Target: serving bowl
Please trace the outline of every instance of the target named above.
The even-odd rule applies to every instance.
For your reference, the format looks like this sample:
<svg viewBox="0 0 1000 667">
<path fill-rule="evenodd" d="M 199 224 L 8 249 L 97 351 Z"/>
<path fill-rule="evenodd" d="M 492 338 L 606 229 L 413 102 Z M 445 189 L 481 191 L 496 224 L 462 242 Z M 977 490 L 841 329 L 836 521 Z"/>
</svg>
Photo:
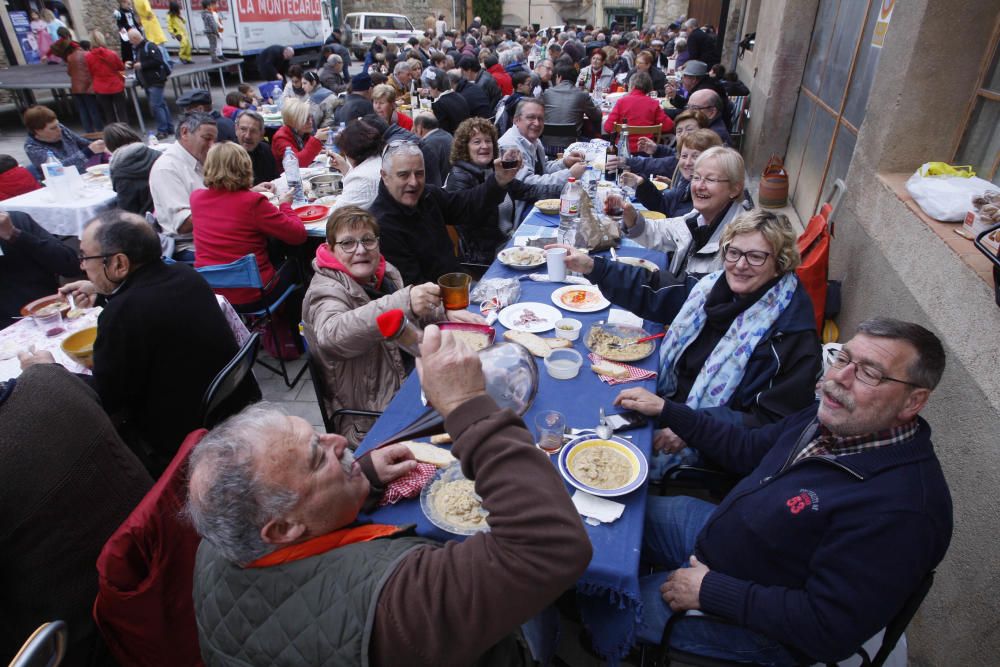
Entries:
<svg viewBox="0 0 1000 667">
<path fill-rule="evenodd" d="M 62 341 L 61 346 L 62 351 L 68 356 L 88 369 L 92 369 L 93 365 L 93 349 L 97 334 L 97 326 L 86 328 L 72 334 Z"/>
</svg>

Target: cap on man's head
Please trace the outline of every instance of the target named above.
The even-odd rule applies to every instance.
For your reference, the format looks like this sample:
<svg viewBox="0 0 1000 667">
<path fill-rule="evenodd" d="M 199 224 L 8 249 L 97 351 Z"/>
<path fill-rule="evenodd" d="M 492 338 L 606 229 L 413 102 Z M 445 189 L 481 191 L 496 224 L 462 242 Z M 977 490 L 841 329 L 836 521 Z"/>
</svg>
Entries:
<svg viewBox="0 0 1000 667">
<path fill-rule="evenodd" d="M 211 95 L 209 91 L 201 89 L 194 89 L 178 97 L 176 101 L 178 106 L 183 109 L 193 106 L 204 105 L 211 107 L 212 103 Z"/>
<path fill-rule="evenodd" d="M 372 81 L 370 75 L 365 72 L 355 75 L 351 78 L 351 90 L 355 92 L 369 90 L 372 85 Z"/>
<path fill-rule="evenodd" d="M 706 63 L 696 60 L 688 60 L 685 64 L 681 72 L 681 76 L 688 76 L 699 77 L 708 75 L 708 67 Z"/>
</svg>

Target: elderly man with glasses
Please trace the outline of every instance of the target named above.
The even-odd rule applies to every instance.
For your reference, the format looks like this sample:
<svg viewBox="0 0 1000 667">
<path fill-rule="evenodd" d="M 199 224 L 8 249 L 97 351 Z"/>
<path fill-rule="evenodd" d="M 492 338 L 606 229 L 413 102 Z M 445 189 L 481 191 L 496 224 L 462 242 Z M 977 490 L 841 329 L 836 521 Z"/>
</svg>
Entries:
<svg viewBox="0 0 1000 667">
<path fill-rule="evenodd" d="M 642 580 L 644 607 L 638 634 L 642 642 L 659 643 L 670 615 L 696 609 L 729 622 L 683 619 L 672 628 L 671 647 L 717 658 L 782 665 L 838 662 L 847 657 L 889 622 L 946 553 L 952 533 L 952 507 L 949 489 L 932 445 L 929 424 L 918 416 L 945 370 L 945 352 L 938 337 L 920 325 L 879 317 L 859 324 L 855 336 L 833 355 L 817 389 L 819 402 L 774 424 L 755 429 L 721 421 L 640 389 L 624 390 L 615 403 L 654 417 L 694 448 L 734 474 L 745 476 L 718 506 L 686 496 L 650 497 L 645 520 L 644 558 L 673 572 L 649 575 Z"/>
<path fill-rule="evenodd" d="M 379 192 L 370 210 L 380 225 L 382 252 L 386 259 L 398 268 L 406 284 L 436 282 L 441 275 L 462 270 L 446 225 L 473 225 L 496 219 L 485 212 L 500 206 L 506 194 L 506 188 L 518 172 L 522 162 L 509 169 L 503 167 L 500 159 L 494 160 L 494 171 L 480 186 L 458 192 L 448 192 L 440 187 L 426 184 L 424 156 L 419 145 L 412 141 L 394 141 L 387 145 L 383 154 Z"/>
<path fill-rule="evenodd" d="M 88 222 L 81 237 L 79 262 L 88 279 L 70 283 L 59 290 L 74 297 L 78 307 L 89 307 L 102 300 L 104 307 L 99 319 L 93 359 L 93 381 L 102 404 L 118 428 L 121 435 L 156 479 L 169 463 L 187 434 L 200 426 L 201 398 L 214 377 L 237 353 L 236 341 L 210 287 L 194 269 L 184 263 L 166 264 L 160 259 L 161 247 L 156 232 L 141 216 L 119 210 L 111 210 Z M 54 361 L 48 351 L 22 356 L 22 367 Z"/>
</svg>

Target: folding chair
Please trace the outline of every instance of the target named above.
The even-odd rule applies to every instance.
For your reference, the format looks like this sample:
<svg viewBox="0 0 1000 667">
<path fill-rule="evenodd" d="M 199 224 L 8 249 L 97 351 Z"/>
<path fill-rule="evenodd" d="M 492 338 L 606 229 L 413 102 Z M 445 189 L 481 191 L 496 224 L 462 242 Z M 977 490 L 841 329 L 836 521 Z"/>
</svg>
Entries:
<svg viewBox="0 0 1000 667">
<path fill-rule="evenodd" d="M 274 81 L 265 82 L 258 85 L 258 89 L 262 99 L 266 100 L 271 98 L 274 87 L 276 86 L 283 91 L 284 89 L 284 83 L 278 79 Z"/>
<path fill-rule="evenodd" d="M 262 395 L 251 371 L 259 350 L 260 334 L 254 331 L 235 356 L 216 376 L 205 392 L 202 402 L 202 427 L 210 429 L 225 419 L 234 414 L 250 403 L 260 399 Z M 242 387 L 243 393 L 238 392 Z"/>
<path fill-rule="evenodd" d="M 306 364 L 310 374 L 326 433 L 336 433 L 334 420 L 341 415 L 363 416 L 376 418 L 380 416 L 383 412 L 350 408 L 343 408 L 335 410 L 331 413 L 327 410 L 327 395 L 325 381 L 317 360 L 311 352 L 305 332 L 305 323 L 299 323 L 299 331 L 304 344 Z"/>
<path fill-rule="evenodd" d="M 66 654 L 68 641 L 68 630 L 65 622 L 59 620 L 43 624 L 32 633 L 10 663 L 10 667 L 57 667 L 62 661 Z"/>
<path fill-rule="evenodd" d="M 871 657 L 864 646 L 859 647 L 851 657 L 855 655 L 861 658 L 861 667 L 881 667 L 887 660 L 932 586 L 935 574 L 932 569 L 905 601 L 900 609 L 885 627 L 883 636 L 875 656 Z M 701 613 L 691 614 L 685 612 L 672 615 L 665 627 L 663 637 L 659 646 L 659 654 L 653 663 L 654 667 L 669 667 L 674 660 L 680 663 L 697 667 L 731 667 L 746 666 L 746 662 L 731 661 L 694 654 L 674 648 L 669 643 L 673 630 L 681 620 L 700 622 L 712 622 L 733 625 L 729 620 Z M 838 663 L 827 663 L 827 667 L 835 667 Z"/>
<path fill-rule="evenodd" d="M 260 274 L 255 255 L 251 253 L 229 264 L 206 266 L 196 269 L 206 280 L 213 289 L 250 288 L 260 290 L 260 300 L 248 305 L 233 305 L 235 309 L 253 331 L 269 330 L 273 338 L 277 339 L 277 330 L 274 323 L 273 314 L 287 299 L 292 293 L 300 289 L 301 285 L 288 278 L 288 286 L 279 294 L 270 299 L 268 293 L 286 277 L 297 271 L 297 266 L 293 259 L 287 259 L 268 284 L 264 285 Z M 288 389 L 294 387 L 305 371 L 305 365 L 290 381 L 285 360 L 278 356 L 278 369 L 258 358 L 256 363 L 281 376 Z"/>
<path fill-rule="evenodd" d="M 559 152 L 561 152 L 570 145 L 578 140 L 579 134 L 579 127 L 575 124 L 556 124 L 546 123 L 543 130 L 542 139 L 544 144 L 547 157 L 554 159 Z"/>
</svg>

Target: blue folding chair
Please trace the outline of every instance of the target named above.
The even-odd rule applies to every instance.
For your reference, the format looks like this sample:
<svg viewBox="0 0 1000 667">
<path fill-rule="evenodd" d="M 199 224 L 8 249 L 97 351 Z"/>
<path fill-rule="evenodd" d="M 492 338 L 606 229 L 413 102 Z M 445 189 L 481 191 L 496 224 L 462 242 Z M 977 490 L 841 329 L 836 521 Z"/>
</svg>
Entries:
<svg viewBox="0 0 1000 667">
<path fill-rule="evenodd" d="M 287 287 L 278 295 L 269 295 L 270 290 L 287 277 L 297 274 L 297 265 L 293 259 L 286 260 L 268 284 L 264 285 L 260 274 L 255 255 L 249 254 L 229 264 L 205 266 L 196 269 L 206 280 L 213 289 L 249 288 L 260 290 L 260 299 L 252 304 L 240 306 L 234 304 L 234 308 L 252 330 L 270 329 L 272 337 L 278 339 L 272 314 L 294 293 L 302 287 L 297 281 L 289 278 Z M 278 356 L 279 369 L 258 358 L 257 363 L 271 371 L 280 375 L 288 388 L 294 387 L 307 368 L 307 363 L 290 381 L 286 363 Z"/>
<path fill-rule="evenodd" d="M 259 84 L 258 88 L 261 96 L 265 100 L 271 99 L 274 87 L 276 86 L 283 91 L 284 87 L 284 83 L 280 79 Z"/>
</svg>

